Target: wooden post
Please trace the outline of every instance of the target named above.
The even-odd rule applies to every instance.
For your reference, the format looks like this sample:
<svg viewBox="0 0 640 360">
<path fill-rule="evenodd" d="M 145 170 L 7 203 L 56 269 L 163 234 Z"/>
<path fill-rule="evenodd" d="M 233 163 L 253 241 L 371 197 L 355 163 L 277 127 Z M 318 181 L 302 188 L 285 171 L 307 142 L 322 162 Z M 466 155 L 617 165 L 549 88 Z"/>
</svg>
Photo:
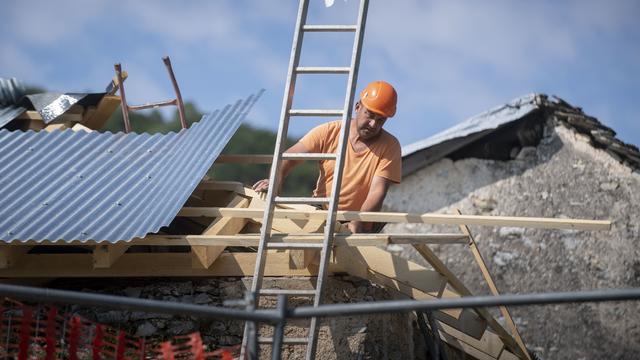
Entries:
<svg viewBox="0 0 640 360">
<path fill-rule="evenodd" d="M 93 249 L 93 269 L 110 268 L 126 251 L 130 247 L 129 243 L 123 242 L 119 242 L 121 243 L 98 245 Z"/>
<path fill-rule="evenodd" d="M 31 246 L 8 246 L 4 245 L 0 247 L 0 269 L 8 269 L 16 265 L 22 256 L 23 257 L 31 248 Z"/>
<path fill-rule="evenodd" d="M 249 220 L 245 218 L 240 218 L 220 217 L 213 221 L 209 227 L 203 232 L 203 235 L 234 235 L 239 233 Z M 200 267 L 208 269 L 224 250 L 226 246 L 191 246 L 192 258 L 193 259 L 192 264 L 195 268 Z M 237 194 L 229 204 L 229 207 L 236 208 L 243 208 L 249 206 L 249 199 L 238 195 Z"/>
<path fill-rule="evenodd" d="M 470 249 L 477 263 L 481 270 L 482 274 L 490 289 L 491 293 L 495 296 L 499 295 L 499 292 L 495 283 L 485 262 L 469 229 L 466 225 L 460 225 L 460 228 L 463 233 L 468 236 Z M 499 309 L 507 324 L 511 331 L 512 335 L 518 346 L 518 348 L 512 350 L 518 351 L 523 353 L 517 355 L 523 355 L 526 359 L 531 360 L 529 353 L 513 320 L 506 306 L 499 306 Z M 457 215 L 462 215 L 460 210 L 456 210 Z"/>
</svg>

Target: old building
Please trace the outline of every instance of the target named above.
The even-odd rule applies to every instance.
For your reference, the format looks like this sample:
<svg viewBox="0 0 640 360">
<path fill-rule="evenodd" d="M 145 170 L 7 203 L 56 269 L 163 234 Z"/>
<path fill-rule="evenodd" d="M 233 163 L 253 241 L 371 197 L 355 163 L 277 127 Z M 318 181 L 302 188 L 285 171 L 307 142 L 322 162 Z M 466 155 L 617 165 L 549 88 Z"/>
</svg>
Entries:
<svg viewBox="0 0 640 360">
<path fill-rule="evenodd" d="M 517 293 L 636 287 L 640 285 L 640 252 L 637 247 L 640 236 L 640 154 L 637 147 L 618 141 L 613 130 L 560 99 L 535 94 L 523 97 L 472 118 L 439 134 L 403 148 L 404 179 L 402 183 L 392 188 L 385 204 L 392 211 L 452 213 L 457 208 L 464 214 L 599 219 L 613 220 L 612 231 L 582 231 L 484 227 L 476 226 L 471 229 L 502 293 Z M 636 302 L 512 308 L 512 313 L 527 345 L 548 359 L 635 359 L 640 348 L 640 304 Z M 480 272 L 467 247 L 436 247 L 435 251 L 474 293 L 488 293 Z M 399 224 L 386 226 L 386 232 L 427 232 L 446 228 L 427 225 Z M 420 263 L 424 261 L 409 247 L 392 245 L 390 249 Z"/>
</svg>

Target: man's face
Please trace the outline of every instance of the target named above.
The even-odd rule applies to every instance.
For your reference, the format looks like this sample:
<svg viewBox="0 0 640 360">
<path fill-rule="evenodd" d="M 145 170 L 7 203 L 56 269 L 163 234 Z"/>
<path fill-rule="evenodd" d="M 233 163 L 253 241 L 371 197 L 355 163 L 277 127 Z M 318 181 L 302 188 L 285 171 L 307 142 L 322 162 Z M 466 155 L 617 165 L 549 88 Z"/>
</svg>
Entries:
<svg viewBox="0 0 640 360">
<path fill-rule="evenodd" d="M 372 139 L 378 135 L 387 119 L 386 117 L 382 116 L 371 111 L 367 109 L 359 102 L 356 105 L 356 117 L 355 117 L 358 134 L 361 139 L 366 140 Z"/>
</svg>

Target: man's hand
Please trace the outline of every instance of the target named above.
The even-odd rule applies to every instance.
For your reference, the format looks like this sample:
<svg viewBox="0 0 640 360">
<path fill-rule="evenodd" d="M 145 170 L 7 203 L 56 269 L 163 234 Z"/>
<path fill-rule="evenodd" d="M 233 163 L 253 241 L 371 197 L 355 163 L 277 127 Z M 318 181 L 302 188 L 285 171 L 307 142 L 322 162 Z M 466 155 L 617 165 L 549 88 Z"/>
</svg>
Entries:
<svg viewBox="0 0 640 360">
<path fill-rule="evenodd" d="M 269 179 L 262 179 L 255 183 L 252 187 L 253 190 L 259 192 L 267 192 L 269 187 Z"/>
<path fill-rule="evenodd" d="M 347 225 L 348 228 L 351 233 L 361 233 L 362 231 L 362 222 L 358 221 L 350 221 Z"/>
</svg>

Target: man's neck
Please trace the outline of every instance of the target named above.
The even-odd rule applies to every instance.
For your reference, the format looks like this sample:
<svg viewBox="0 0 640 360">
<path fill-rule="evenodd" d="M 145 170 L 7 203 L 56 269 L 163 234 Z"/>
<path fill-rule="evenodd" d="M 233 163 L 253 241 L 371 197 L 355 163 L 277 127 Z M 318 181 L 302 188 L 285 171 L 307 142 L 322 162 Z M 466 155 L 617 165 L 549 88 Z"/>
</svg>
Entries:
<svg viewBox="0 0 640 360">
<path fill-rule="evenodd" d="M 359 134 L 355 121 L 352 120 L 350 128 L 349 136 L 349 140 L 352 145 L 356 151 L 360 150 L 363 147 L 367 147 L 376 141 L 380 136 L 382 129 L 375 137 L 368 139 L 362 139 Z"/>
</svg>

